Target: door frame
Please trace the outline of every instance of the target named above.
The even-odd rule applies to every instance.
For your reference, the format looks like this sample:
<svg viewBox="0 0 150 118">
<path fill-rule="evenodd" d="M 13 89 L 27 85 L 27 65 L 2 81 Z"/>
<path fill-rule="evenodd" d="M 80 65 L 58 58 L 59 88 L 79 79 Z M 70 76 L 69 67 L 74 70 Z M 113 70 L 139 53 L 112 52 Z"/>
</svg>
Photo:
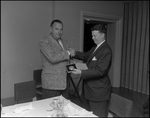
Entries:
<svg viewBox="0 0 150 118">
<path fill-rule="evenodd" d="M 84 19 L 87 18 L 94 20 L 104 21 L 105 22 L 111 23 L 115 23 L 116 27 L 115 32 L 116 32 L 115 37 L 115 49 L 114 49 L 115 51 L 113 55 L 114 57 L 114 61 L 112 62 L 113 68 L 112 67 L 113 71 L 113 77 L 111 77 L 111 83 L 113 87 L 120 87 L 120 82 L 121 66 L 121 61 L 122 45 L 122 39 L 123 23 L 123 16 L 111 15 L 98 13 L 85 11 L 81 11 L 80 18 L 80 47 L 79 45 L 80 51 L 83 51 L 83 47 L 84 35 Z"/>
</svg>

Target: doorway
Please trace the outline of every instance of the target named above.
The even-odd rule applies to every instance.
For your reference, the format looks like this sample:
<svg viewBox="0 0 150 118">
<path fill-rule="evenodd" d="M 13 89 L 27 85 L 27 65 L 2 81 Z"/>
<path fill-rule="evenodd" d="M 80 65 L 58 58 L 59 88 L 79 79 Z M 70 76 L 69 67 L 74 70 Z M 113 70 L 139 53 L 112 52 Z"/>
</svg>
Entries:
<svg viewBox="0 0 150 118">
<path fill-rule="evenodd" d="M 86 31 L 84 26 L 85 24 L 85 20 L 88 19 L 95 21 L 98 21 L 98 23 L 106 23 L 107 25 L 107 42 L 110 46 L 113 52 L 112 66 L 111 67 L 109 74 L 111 78 L 111 83 L 113 87 L 120 87 L 120 79 L 121 65 L 121 61 L 122 43 L 122 39 L 123 21 L 123 16 L 112 15 L 106 14 L 97 13 L 93 12 L 81 11 L 80 24 L 81 24 L 80 27 L 80 48 L 79 50 L 83 52 L 85 50 L 89 50 L 90 46 L 94 45 L 91 42 L 91 45 L 86 44 L 86 40 L 87 38 L 84 39 L 84 31 Z M 90 33 L 89 33 L 90 35 L 92 34 Z M 89 38 L 89 39 L 93 40 L 90 38 Z"/>
</svg>

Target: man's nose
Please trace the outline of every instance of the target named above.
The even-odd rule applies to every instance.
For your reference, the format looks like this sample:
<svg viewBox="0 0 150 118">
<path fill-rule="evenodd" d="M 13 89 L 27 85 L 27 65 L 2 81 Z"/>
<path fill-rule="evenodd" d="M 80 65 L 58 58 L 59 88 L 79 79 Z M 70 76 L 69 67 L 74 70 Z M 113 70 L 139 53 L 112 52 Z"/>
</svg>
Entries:
<svg viewBox="0 0 150 118">
<path fill-rule="evenodd" d="M 59 33 L 62 33 L 62 30 L 59 30 Z"/>
</svg>

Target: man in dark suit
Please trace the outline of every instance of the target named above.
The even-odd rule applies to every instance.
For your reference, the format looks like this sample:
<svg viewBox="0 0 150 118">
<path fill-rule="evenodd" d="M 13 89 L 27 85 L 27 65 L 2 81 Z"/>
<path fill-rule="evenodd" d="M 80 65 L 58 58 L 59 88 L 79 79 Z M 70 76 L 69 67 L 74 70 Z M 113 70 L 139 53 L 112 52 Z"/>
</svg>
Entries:
<svg viewBox="0 0 150 118">
<path fill-rule="evenodd" d="M 88 101 L 90 108 L 93 112 L 96 115 L 101 117 L 107 117 L 108 115 L 108 104 L 111 92 L 111 85 L 110 80 L 108 76 L 108 73 L 111 65 L 112 57 L 112 53 L 111 49 L 107 43 L 105 39 L 105 37 L 106 31 L 104 26 L 102 25 L 96 25 L 91 29 L 92 31 L 92 38 L 94 42 L 96 45 L 87 52 L 83 52 L 75 51 L 73 48 L 70 52 L 72 57 L 73 58 L 85 61 L 83 62 L 86 62 L 88 68 L 87 70 L 83 70 L 75 69 L 74 70 L 72 73 L 76 74 L 80 74 L 82 76 L 84 84 L 84 96 Z"/>
</svg>

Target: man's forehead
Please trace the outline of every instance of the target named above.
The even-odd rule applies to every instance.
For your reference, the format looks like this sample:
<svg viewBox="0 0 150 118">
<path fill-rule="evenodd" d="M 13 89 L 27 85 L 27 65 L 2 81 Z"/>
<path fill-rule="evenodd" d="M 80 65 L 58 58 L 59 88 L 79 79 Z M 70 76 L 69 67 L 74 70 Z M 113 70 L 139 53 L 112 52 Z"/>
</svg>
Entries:
<svg viewBox="0 0 150 118">
<path fill-rule="evenodd" d="M 62 27 L 64 26 L 60 23 L 55 22 L 52 26 L 53 28 L 56 27 Z"/>
<path fill-rule="evenodd" d="M 99 34 L 99 31 L 98 30 L 94 30 L 93 32 L 92 30 L 92 34 Z"/>
<path fill-rule="evenodd" d="M 57 26 L 62 26 L 62 24 L 57 22 L 56 22 L 52 25 Z"/>
</svg>

